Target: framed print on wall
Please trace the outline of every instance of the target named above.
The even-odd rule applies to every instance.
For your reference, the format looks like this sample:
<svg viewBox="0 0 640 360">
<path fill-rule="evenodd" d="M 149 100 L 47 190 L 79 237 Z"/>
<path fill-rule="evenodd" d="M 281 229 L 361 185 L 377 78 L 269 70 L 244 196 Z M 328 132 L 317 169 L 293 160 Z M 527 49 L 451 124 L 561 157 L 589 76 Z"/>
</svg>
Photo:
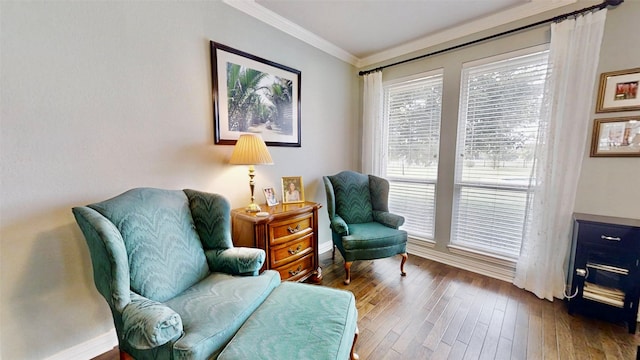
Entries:
<svg viewBox="0 0 640 360">
<path fill-rule="evenodd" d="M 631 69 L 604 73 L 601 74 L 598 95 L 598 99 L 596 109 L 596 113 L 640 110 L 640 97 L 638 93 L 638 87 L 640 84 L 640 68 Z"/>
<path fill-rule="evenodd" d="M 232 48 L 215 42 L 211 41 L 211 57 L 214 115 L 214 134 L 215 144 L 233 145 L 242 133 L 250 132 L 259 133 L 269 146 L 301 147 L 301 117 L 300 104 L 301 72 L 291 68 Z"/>
<path fill-rule="evenodd" d="M 304 190 L 302 178 L 301 176 L 296 176 L 292 177 L 282 177 L 281 183 L 282 185 L 283 200 L 283 204 L 292 203 L 297 203 L 304 202 Z"/>
<path fill-rule="evenodd" d="M 625 117 L 602 119 L 595 119 L 594 124 L 591 148 L 591 157 L 640 157 L 640 117 Z"/>
</svg>

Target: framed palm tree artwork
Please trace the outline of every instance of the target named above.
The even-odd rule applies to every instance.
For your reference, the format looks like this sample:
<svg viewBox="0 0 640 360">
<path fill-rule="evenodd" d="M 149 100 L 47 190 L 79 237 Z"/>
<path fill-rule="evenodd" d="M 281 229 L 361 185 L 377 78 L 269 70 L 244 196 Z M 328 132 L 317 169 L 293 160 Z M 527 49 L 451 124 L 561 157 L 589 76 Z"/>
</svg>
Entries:
<svg viewBox="0 0 640 360">
<path fill-rule="evenodd" d="M 301 115 L 300 105 L 301 71 L 252 55 L 216 42 L 211 41 L 211 58 L 214 114 L 214 134 L 215 144 L 234 145 L 242 133 L 259 133 L 267 145 L 301 147 Z"/>
</svg>

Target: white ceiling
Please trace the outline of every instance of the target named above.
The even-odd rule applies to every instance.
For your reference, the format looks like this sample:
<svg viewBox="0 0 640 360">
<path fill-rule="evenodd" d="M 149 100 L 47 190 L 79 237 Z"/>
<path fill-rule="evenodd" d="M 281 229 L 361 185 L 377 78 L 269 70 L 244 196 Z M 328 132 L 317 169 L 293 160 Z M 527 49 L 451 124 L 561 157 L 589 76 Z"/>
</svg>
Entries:
<svg viewBox="0 0 640 360">
<path fill-rule="evenodd" d="M 343 60 L 359 67 L 365 66 L 507 23 L 572 3 L 579 0 L 224 0 L 227 4 Z"/>
</svg>

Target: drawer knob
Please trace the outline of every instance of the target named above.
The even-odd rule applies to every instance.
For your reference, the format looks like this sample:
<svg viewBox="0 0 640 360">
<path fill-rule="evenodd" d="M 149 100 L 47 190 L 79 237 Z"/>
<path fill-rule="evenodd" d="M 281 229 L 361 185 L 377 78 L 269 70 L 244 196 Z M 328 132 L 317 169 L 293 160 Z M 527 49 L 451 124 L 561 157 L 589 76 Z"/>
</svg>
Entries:
<svg viewBox="0 0 640 360">
<path fill-rule="evenodd" d="M 289 274 L 292 276 L 294 276 L 298 274 L 302 271 L 302 267 L 303 266 L 299 265 L 296 270 L 289 270 Z"/>
<path fill-rule="evenodd" d="M 300 243 L 297 247 L 298 248 L 294 249 L 289 248 L 288 251 L 290 255 L 294 255 L 300 252 L 302 248 Z"/>
<path fill-rule="evenodd" d="M 621 238 L 619 237 L 613 237 L 605 235 L 601 235 L 601 239 L 611 241 L 621 241 Z"/>
<path fill-rule="evenodd" d="M 300 231 L 300 224 L 297 224 L 295 228 L 290 228 L 292 227 L 288 226 L 288 231 L 292 234 L 294 234 Z"/>
</svg>

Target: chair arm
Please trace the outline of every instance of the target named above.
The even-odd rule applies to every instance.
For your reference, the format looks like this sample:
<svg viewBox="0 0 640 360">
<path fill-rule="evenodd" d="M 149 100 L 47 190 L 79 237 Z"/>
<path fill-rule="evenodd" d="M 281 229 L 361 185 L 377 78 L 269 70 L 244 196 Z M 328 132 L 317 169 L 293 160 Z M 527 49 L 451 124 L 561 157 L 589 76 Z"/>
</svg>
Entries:
<svg viewBox="0 0 640 360">
<path fill-rule="evenodd" d="M 216 272 L 222 272 L 234 275 L 257 275 L 265 260 L 265 253 L 262 249 L 243 247 L 235 247 L 228 249 L 222 249 L 206 250 L 205 254 L 211 271 Z"/>
<path fill-rule="evenodd" d="M 122 310 L 123 332 L 123 337 L 134 349 L 151 349 L 162 345 L 181 336 L 183 332 L 183 325 L 180 315 L 164 304 L 148 299 L 131 291 L 131 302 Z"/>
<path fill-rule="evenodd" d="M 344 236 L 349 234 L 349 228 L 346 222 L 339 215 L 335 215 L 331 220 L 330 225 L 331 229 L 335 232 L 339 234 Z"/>
<path fill-rule="evenodd" d="M 388 227 L 398 229 L 404 222 L 404 217 L 392 213 L 381 211 L 373 211 L 373 216 L 375 221 L 380 223 Z"/>
</svg>

